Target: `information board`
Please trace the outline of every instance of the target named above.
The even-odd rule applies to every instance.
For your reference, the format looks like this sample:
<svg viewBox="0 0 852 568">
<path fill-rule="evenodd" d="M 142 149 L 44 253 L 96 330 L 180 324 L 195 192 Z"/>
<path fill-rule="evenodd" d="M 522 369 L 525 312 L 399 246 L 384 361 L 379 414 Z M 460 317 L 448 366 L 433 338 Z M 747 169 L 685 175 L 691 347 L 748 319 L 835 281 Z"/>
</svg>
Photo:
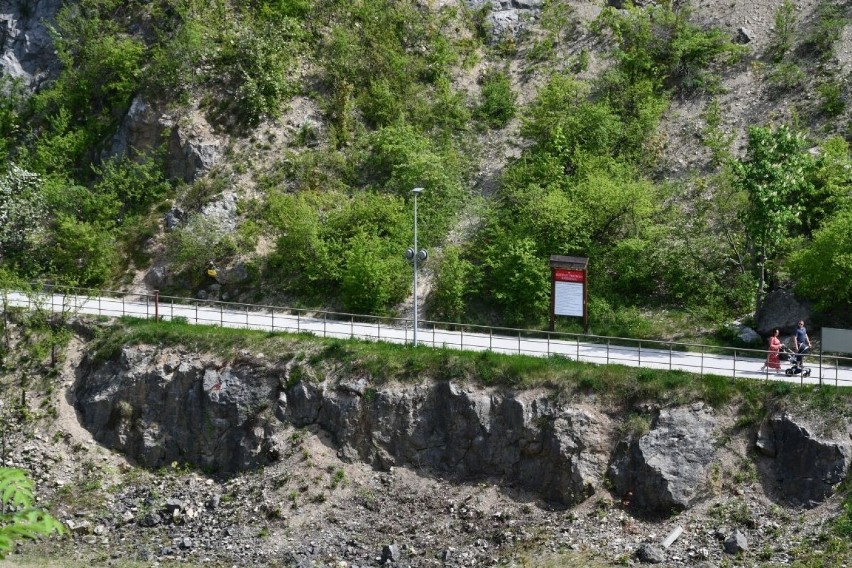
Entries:
<svg viewBox="0 0 852 568">
<path fill-rule="evenodd" d="M 554 285 L 554 314 L 564 316 L 574 316 L 583 317 L 584 313 L 584 296 L 583 283 L 556 281 Z"/>
</svg>

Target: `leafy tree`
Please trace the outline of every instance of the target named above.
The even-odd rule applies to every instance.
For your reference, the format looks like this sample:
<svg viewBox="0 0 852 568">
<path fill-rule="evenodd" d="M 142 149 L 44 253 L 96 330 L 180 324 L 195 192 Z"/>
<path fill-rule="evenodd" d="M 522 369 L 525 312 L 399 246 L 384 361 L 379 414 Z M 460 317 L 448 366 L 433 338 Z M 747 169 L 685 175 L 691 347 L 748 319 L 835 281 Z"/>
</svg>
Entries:
<svg viewBox="0 0 852 568">
<path fill-rule="evenodd" d="M 821 307 L 827 309 L 834 305 L 844 303 L 848 304 L 852 303 L 852 235 L 852 209 L 847 209 L 825 223 L 814 235 L 812 241 L 793 253 L 790 259 L 791 274 L 797 281 L 797 288 L 803 295 L 814 300 Z"/>
<path fill-rule="evenodd" d="M 0 514 L 0 558 L 5 558 L 6 554 L 12 550 L 16 542 L 25 539 L 32 539 L 42 536 L 48 536 L 54 533 L 63 534 L 66 530 L 62 524 L 48 513 L 38 508 L 33 507 L 33 482 L 27 478 L 24 472 L 18 469 L 2 467 L 0 471 L 0 500 L 3 508 Z"/>
<path fill-rule="evenodd" d="M 42 177 L 13 164 L 7 173 L 0 178 L 0 262 L 15 259 L 31 253 L 45 235 L 45 227 L 43 221 L 47 213 L 46 203 L 42 191 Z"/>
<path fill-rule="evenodd" d="M 464 259 L 458 246 L 448 246 L 443 250 L 431 296 L 431 310 L 436 318 L 443 321 L 456 322 L 460 321 L 465 311 L 466 297 L 471 291 L 471 280 L 473 273 L 473 266 L 468 260 Z"/>
<path fill-rule="evenodd" d="M 808 237 L 838 211 L 848 207 L 852 196 L 852 153 L 848 142 L 840 137 L 831 137 L 821 143 L 819 154 L 816 159 L 809 181 L 813 188 L 811 192 L 802 196 L 802 234 Z"/>
<path fill-rule="evenodd" d="M 404 299 L 408 291 L 409 278 L 404 258 L 400 250 L 389 245 L 387 241 L 365 233 L 358 233 L 349 242 L 344 256 L 345 264 L 342 275 L 341 294 L 345 309 L 358 313 L 384 314 L 388 307 L 398 303 Z"/>
<path fill-rule="evenodd" d="M 22 80 L 14 78 L 7 74 L 2 74 L 0 78 L 0 164 L 4 164 L 14 150 L 16 145 L 15 141 L 22 133 L 24 105 L 27 98 L 27 91 Z"/>
<path fill-rule="evenodd" d="M 814 166 L 814 159 L 804 149 L 804 136 L 783 125 L 775 129 L 752 126 L 748 132 L 748 146 L 745 158 L 733 162 L 734 186 L 748 196 L 748 204 L 741 216 L 755 253 L 758 276 L 757 305 L 761 305 L 765 289 L 767 262 L 774 260 L 779 245 L 801 221 L 803 199 L 813 190 L 809 178 Z"/>
<path fill-rule="evenodd" d="M 530 238 L 516 239 L 505 235 L 498 239 L 485 251 L 484 260 L 486 271 L 483 277 L 489 281 L 490 295 L 510 324 L 518 324 L 541 321 L 548 315 L 549 289 L 549 272 L 547 262 L 536 250 L 536 243 Z"/>
<path fill-rule="evenodd" d="M 96 286 L 104 283 L 110 278 L 117 263 L 117 249 L 113 233 L 97 225 L 78 220 L 61 213 L 57 218 L 51 237 L 49 258 L 45 260 L 45 266 L 49 263 L 52 273 L 62 275 L 74 275 L 76 281 L 82 285 Z"/>
</svg>

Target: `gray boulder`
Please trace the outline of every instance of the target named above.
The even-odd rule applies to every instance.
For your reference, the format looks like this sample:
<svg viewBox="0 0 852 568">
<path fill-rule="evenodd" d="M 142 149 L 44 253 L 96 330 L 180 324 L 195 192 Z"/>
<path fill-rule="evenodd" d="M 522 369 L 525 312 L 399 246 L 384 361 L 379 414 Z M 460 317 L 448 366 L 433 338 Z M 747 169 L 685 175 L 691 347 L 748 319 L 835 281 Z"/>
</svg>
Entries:
<svg viewBox="0 0 852 568">
<path fill-rule="evenodd" d="M 161 114 L 140 96 L 136 96 L 133 100 L 130 108 L 124 117 L 118 130 L 114 136 L 109 150 L 104 153 L 103 158 L 133 156 L 150 152 L 162 142 L 161 138 L 167 125 L 161 119 Z"/>
<path fill-rule="evenodd" d="M 702 496 L 708 469 L 715 456 L 714 437 L 715 418 L 703 406 L 697 405 L 693 408 L 687 407 L 661 410 L 653 423 L 650 431 L 639 439 L 623 441 L 616 450 L 614 459 L 609 469 L 609 475 L 619 496 L 632 493 L 630 503 L 639 512 L 651 515 L 669 515 L 674 511 L 686 509 L 692 505 Z"/>
<path fill-rule="evenodd" d="M 833 494 L 836 486 L 847 479 L 852 458 L 852 443 L 848 432 L 841 432 L 836 439 L 819 439 L 804 422 L 786 413 L 781 413 L 773 416 L 761 426 L 756 443 L 758 450 L 764 455 L 773 459 L 770 463 L 770 476 L 783 497 L 796 504 L 807 507 L 816 506 Z"/>
<path fill-rule="evenodd" d="M 243 263 L 237 263 L 235 265 L 221 269 L 217 273 L 217 280 L 223 285 L 232 285 L 242 283 L 249 279 L 249 274 L 247 266 Z"/>
<path fill-rule="evenodd" d="M 795 329 L 798 321 L 803 320 L 808 322 L 810 314 L 808 307 L 803 303 L 797 300 L 793 293 L 785 290 L 774 290 L 767 295 L 761 307 L 755 315 L 758 333 L 765 337 L 769 336 L 774 329 L 778 329 L 785 335 L 792 333 Z"/>
<path fill-rule="evenodd" d="M 212 130 L 200 115 L 186 125 L 180 120 L 172 127 L 171 136 L 168 141 L 169 169 L 170 176 L 175 179 L 181 179 L 189 183 L 204 175 L 214 167 L 218 162 L 222 152 L 219 140 L 212 134 Z"/>
<path fill-rule="evenodd" d="M 162 266 L 155 266 L 147 272 L 144 278 L 144 282 L 152 289 L 159 289 L 163 287 L 167 279 L 166 269 Z"/>
<path fill-rule="evenodd" d="M 646 542 L 641 544 L 634 554 L 637 560 L 641 563 L 650 563 L 657 564 L 665 562 L 665 553 L 660 549 L 654 545 Z"/>
<path fill-rule="evenodd" d="M 232 232 L 236 229 L 237 223 L 237 206 L 235 194 L 228 192 L 220 196 L 220 198 L 205 205 L 201 210 L 200 214 L 210 221 L 213 229 L 223 234 Z"/>
<path fill-rule="evenodd" d="M 749 547 L 746 536 L 740 530 L 735 530 L 731 535 L 726 538 L 723 545 L 726 553 L 731 554 L 738 554 L 747 551 Z"/>
</svg>

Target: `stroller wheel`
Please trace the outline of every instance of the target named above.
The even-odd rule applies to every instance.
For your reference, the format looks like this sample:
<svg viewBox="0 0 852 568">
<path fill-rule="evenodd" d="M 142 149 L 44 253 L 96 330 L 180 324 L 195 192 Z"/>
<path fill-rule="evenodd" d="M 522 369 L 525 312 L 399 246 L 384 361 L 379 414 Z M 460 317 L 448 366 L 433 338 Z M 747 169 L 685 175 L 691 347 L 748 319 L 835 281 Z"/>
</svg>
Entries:
<svg viewBox="0 0 852 568">
<path fill-rule="evenodd" d="M 792 376 L 793 374 L 793 370 L 791 367 L 789 370 L 788 368 L 785 372 L 787 376 Z"/>
<path fill-rule="evenodd" d="M 807 377 L 811 375 L 811 369 L 808 369 L 804 370 L 802 374 L 803 374 L 804 377 Z"/>
</svg>

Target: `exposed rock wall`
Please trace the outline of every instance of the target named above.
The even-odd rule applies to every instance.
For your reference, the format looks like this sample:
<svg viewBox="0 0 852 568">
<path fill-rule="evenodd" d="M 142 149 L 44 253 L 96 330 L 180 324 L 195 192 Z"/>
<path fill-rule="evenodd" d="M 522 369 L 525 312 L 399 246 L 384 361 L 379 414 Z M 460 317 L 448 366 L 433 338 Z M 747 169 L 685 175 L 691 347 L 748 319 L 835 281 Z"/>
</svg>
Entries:
<svg viewBox="0 0 852 568">
<path fill-rule="evenodd" d="M 224 362 L 212 356 L 189 355 L 178 350 L 128 346 L 112 361 L 82 364 L 75 388 L 76 405 L 81 421 L 97 440 L 152 469 L 177 461 L 232 474 L 279 460 L 291 427 L 319 427 L 329 433 L 341 458 L 369 463 L 381 469 L 404 465 L 461 478 L 489 478 L 529 490 L 552 502 L 578 504 L 599 489 L 608 473 L 616 495 L 638 513 L 664 516 L 692 506 L 707 493 L 709 468 L 717 461 L 717 441 L 723 433 L 715 411 L 701 404 L 660 410 L 645 435 L 621 437 L 617 423 L 599 409 L 587 403 L 560 404 L 546 391 L 508 391 L 460 386 L 452 382 L 431 381 L 373 389 L 367 377 L 316 382 L 301 381 L 293 361 L 271 362 L 260 358 Z M 774 473 L 788 498 L 810 505 L 825 500 L 849 474 L 850 440 L 817 442 L 802 425 L 784 415 L 772 419 L 762 429 L 757 446 L 774 458 Z"/>
<path fill-rule="evenodd" d="M 849 432 L 845 432 L 845 439 L 822 439 L 814 434 L 811 426 L 787 413 L 780 413 L 773 416 L 761 426 L 756 446 L 760 452 L 771 459 L 769 483 L 793 504 L 808 507 L 814 507 L 833 494 L 835 487 L 847 478 L 852 460 L 852 440 Z"/>
<path fill-rule="evenodd" d="M 30 88 L 35 88 L 44 81 L 55 77 L 59 69 L 59 62 L 52 39 L 46 26 L 51 23 L 62 4 L 61 0 L 39 0 L 31 1 L 9 0 L 0 0 L 0 73 L 23 80 Z"/>
</svg>

